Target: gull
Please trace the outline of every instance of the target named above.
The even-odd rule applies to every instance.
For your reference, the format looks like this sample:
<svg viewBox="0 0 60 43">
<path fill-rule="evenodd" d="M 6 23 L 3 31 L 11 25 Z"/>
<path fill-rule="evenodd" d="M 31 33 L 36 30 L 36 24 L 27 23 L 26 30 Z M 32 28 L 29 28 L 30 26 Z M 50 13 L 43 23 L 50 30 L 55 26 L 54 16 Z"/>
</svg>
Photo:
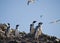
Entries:
<svg viewBox="0 0 60 43">
<path fill-rule="evenodd" d="M 60 19 L 56 20 L 49 23 L 55 23 L 60 22 Z"/>
<path fill-rule="evenodd" d="M 52 23 L 56 23 L 56 21 L 51 21 L 53 22 L 49 22 Z"/>
<path fill-rule="evenodd" d="M 58 20 L 55 21 L 58 22 L 60 21 L 60 20 L 59 18 Z"/>
<path fill-rule="evenodd" d="M 40 18 L 44 17 L 42 16 L 44 15 L 40 15 Z"/>
<path fill-rule="evenodd" d="M 34 2 L 36 0 L 28 0 L 27 5 L 29 5 L 29 4 Z"/>
</svg>

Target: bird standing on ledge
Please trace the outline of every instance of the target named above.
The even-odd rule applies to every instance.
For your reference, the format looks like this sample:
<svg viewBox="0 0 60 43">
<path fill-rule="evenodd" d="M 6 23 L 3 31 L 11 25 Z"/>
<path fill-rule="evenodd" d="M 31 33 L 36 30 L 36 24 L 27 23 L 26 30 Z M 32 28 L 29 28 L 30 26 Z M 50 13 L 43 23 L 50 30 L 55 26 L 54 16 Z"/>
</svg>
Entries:
<svg viewBox="0 0 60 43">
<path fill-rule="evenodd" d="M 15 33 L 15 37 L 19 37 L 19 33 L 18 29 L 19 25 L 16 25 Z"/>
<path fill-rule="evenodd" d="M 5 33 L 6 36 L 9 36 L 10 24 L 11 23 L 7 23 L 8 25 L 6 30 Z"/>
</svg>

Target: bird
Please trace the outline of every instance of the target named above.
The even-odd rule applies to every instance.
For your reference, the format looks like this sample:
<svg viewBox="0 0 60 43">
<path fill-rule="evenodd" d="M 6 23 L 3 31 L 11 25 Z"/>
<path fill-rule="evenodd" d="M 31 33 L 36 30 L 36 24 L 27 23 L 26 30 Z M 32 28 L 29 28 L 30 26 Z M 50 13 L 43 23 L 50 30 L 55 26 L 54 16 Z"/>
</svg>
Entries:
<svg viewBox="0 0 60 43">
<path fill-rule="evenodd" d="M 58 23 L 60 20 L 59 18 L 58 20 L 56 20 L 49 23 Z"/>
<path fill-rule="evenodd" d="M 33 21 L 33 23 L 36 23 L 38 21 Z"/>
<path fill-rule="evenodd" d="M 51 23 L 55 23 L 55 21 L 51 21 L 53 22 L 49 22 Z"/>
<path fill-rule="evenodd" d="M 59 18 L 58 20 L 55 21 L 58 22 L 60 21 L 60 20 Z"/>
<path fill-rule="evenodd" d="M 40 15 L 40 18 L 44 17 L 42 16 L 44 15 Z"/>
<path fill-rule="evenodd" d="M 8 27 L 7 25 L 7 28 L 5 32 L 5 36 L 9 36 L 10 24 L 11 23 L 7 23 Z"/>
<path fill-rule="evenodd" d="M 18 29 L 18 26 L 20 25 L 16 25 L 16 29 Z"/>
<path fill-rule="evenodd" d="M 19 25 L 17 23 L 15 31 L 15 37 L 19 37 L 19 33 L 18 29 Z"/>
<path fill-rule="evenodd" d="M 39 22 L 37 27 L 36 25 L 35 32 L 35 39 L 39 39 L 37 38 L 42 34 L 42 30 L 40 29 L 42 29 L 41 25 L 44 23 L 40 22 Z"/>
<path fill-rule="evenodd" d="M 32 3 L 36 0 L 28 0 L 27 5 L 29 5 L 32 1 Z"/>
</svg>

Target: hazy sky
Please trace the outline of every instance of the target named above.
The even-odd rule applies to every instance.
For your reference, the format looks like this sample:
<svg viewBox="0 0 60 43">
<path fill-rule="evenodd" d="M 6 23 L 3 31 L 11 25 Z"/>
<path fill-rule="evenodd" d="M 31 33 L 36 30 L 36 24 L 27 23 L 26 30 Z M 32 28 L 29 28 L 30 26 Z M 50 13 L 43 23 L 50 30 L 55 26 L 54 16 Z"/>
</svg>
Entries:
<svg viewBox="0 0 60 43">
<path fill-rule="evenodd" d="M 10 23 L 11 24 L 11 28 L 14 28 L 15 30 L 15 25 L 18 24 L 20 25 L 19 28 L 20 31 L 24 31 L 28 33 L 29 31 L 29 26 L 32 22 L 32 21 L 36 20 L 38 22 L 34 25 L 36 26 L 41 20 L 43 22 L 43 26 L 42 24 L 43 30 L 42 28 L 43 33 L 53 36 L 56 36 L 60 38 L 60 22 L 51 24 L 49 24 L 49 22 L 59 19 L 60 19 L 60 0 L 36 0 L 35 3 L 30 3 L 29 7 L 27 4 L 27 0 L 0 0 L 0 23 Z M 42 19 L 41 17 L 40 19 L 40 15 L 43 15 Z"/>
</svg>

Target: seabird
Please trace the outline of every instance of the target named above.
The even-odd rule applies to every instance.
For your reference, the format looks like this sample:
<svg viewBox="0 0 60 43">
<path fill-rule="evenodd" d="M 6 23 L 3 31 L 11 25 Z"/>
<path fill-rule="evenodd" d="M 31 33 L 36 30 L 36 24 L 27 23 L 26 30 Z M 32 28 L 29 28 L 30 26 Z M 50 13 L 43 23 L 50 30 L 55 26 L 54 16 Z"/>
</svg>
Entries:
<svg viewBox="0 0 60 43">
<path fill-rule="evenodd" d="M 60 19 L 56 20 L 49 23 L 56 23 L 60 21 Z"/>
<path fill-rule="evenodd" d="M 28 6 L 30 2 L 31 3 L 32 1 L 32 3 L 36 0 L 28 0 L 27 4 Z"/>
</svg>

